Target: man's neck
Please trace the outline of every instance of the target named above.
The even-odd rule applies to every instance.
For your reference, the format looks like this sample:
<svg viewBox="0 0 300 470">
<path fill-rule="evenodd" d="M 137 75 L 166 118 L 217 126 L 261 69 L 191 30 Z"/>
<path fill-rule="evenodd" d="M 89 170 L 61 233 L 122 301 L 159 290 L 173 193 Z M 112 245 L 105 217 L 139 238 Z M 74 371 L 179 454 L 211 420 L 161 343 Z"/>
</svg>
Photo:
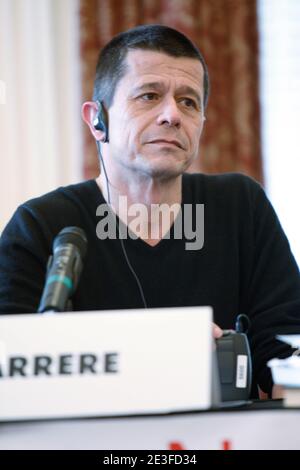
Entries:
<svg viewBox="0 0 300 470">
<path fill-rule="evenodd" d="M 110 181 L 109 186 L 109 197 L 104 173 L 103 170 L 96 181 L 104 197 L 121 220 L 134 232 L 147 243 L 154 247 L 161 240 L 171 227 L 180 209 L 182 197 L 182 174 L 175 178 L 166 180 L 150 178 L 137 181 L 126 182 L 122 181 Z M 141 225 L 137 224 L 137 220 L 141 220 Z M 139 230 L 135 230 L 136 225 L 139 225 Z M 165 217 L 162 216 L 162 211 Z"/>
</svg>

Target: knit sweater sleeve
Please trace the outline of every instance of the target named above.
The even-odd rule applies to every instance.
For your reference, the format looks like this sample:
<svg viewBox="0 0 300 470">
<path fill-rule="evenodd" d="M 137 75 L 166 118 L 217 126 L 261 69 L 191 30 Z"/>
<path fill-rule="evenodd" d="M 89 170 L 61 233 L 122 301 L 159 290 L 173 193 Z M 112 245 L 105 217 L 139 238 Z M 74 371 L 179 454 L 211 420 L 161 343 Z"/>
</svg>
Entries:
<svg viewBox="0 0 300 470">
<path fill-rule="evenodd" d="M 30 207 L 23 205 L 18 208 L 2 234 L 0 242 L 0 313 L 4 314 L 9 313 L 32 313 L 37 311 L 44 282 L 47 262 L 49 254 L 49 237 L 43 227 L 43 221 L 39 220 L 34 211 Z"/>
<path fill-rule="evenodd" d="M 272 384 L 271 373 L 266 364 L 271 357 L 288 357 L 292 351 L 288 346 L 276 339 L 276 335 L 281 334 L 300 333 L 300 283 L 299 270 L 290 249 L 289 243 L 285 235 L 275 212 L 261 187 L 255 184 L 253 227 L 253 251 L 250 281 L 248 287 L 248 311 L 252 324 L 250 331 L 250 338 L 253 356 L 254 381 L 259 384 L 263 391 L 271 392 Z"/>
</svg>

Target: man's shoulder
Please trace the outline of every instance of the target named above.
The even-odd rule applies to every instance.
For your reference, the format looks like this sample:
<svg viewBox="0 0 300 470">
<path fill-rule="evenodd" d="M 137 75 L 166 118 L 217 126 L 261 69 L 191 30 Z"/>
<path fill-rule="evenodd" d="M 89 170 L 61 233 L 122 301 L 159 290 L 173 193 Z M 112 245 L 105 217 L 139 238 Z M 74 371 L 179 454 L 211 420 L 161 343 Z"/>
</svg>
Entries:
<svg viewBox="0 0 300 470">
<path fill-rule="evenodd" d="M 97 196 L 97 183 L 93 180 L 83 182 L 61 187 L 38 197 L 33 198 L 23 203 L 20 207 L 21 208 L 33 213 L 36 212 L 40 213 L 40 212 L 44 213 L 62 210 L 66 213 L 67 210 L 77 206 L 83 206 L 96 202 Z"/>
<path fill-rule="evenodd" d="M 51 203 L 54 201 L 59 201 L 62 199 L 74 199 L 79 198 L 88 194 L 91 194 L 92 190 L 97 183 L 93 180 L 88 180 L 80 183 L 72 184 L 66 186 L 62 186 L 55 189 L 40 196 L 30 199 L 22 204 L 28 206 L 37 207 L 44 204 Z"/>
<path fill-rule="evenodd" d="M 85 182 L 57 188 L 55 190 L 38 197 L 29 200 L 20 205 L 3 231 L 2 237 L 11 236 L 14 234 L 19 237 L 27 234 L 30 238 L 33 232 L 42 233 L 50 239 L 63 228 L 67 226 L 85 226 L 88 220 L 92 220 L 96 215 L 96 210 L 101 194 L 95 181 L 91 180 Z"/>
<path fill-rule="evenodd" d="M 183 185 L 186 196 L 187 195 L 195 201 L 209 201 L 214 200 L 216 203 L 218 200 L 225 201 L 232 201 L 237 198 L 250 201 L 248 203 L 253 203 L 260 194 L 264 198 L 264 192 L 260 184 L 252 178 L 240 173 L 235 173 L 215 174 L 209 175 L 200 173 L 198 174 L 184 174 Z"/>
<path fill-rule="evenodd" d="M 234 173 L 212 174 L 195 173 L 189 174 L 185 173 L 184 176 L 186 183 L 196 186 L 204 186 L 208 189 L 212 188 L 213 189 L 222 187 L 226 188 L 227 187 L 231 189 L 238 188 L 248 188 L 253 189 L 261 188 L 260 184 L 256 180 L 251 177 L 241 173 Z"/>
</svg>

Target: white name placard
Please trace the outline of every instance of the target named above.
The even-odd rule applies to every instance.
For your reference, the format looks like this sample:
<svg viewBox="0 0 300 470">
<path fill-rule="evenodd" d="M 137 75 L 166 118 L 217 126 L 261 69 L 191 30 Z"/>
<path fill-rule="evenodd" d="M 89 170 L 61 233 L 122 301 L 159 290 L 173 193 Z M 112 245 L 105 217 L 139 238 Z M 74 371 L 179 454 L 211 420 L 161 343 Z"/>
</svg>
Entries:
<svg viewBox="0 0 300 470">
<path fill-rule="evenodd" d="M 187 307 L 183 308 L 89 312 L 77 313 L 6 315 L 0 317 L 0 420 L 14 420 L 90 416 L 107 416 L 158 413 L 209 408 L 211 403 L 212 335 L 212 311 L 210 307 Z"/>
</svg>

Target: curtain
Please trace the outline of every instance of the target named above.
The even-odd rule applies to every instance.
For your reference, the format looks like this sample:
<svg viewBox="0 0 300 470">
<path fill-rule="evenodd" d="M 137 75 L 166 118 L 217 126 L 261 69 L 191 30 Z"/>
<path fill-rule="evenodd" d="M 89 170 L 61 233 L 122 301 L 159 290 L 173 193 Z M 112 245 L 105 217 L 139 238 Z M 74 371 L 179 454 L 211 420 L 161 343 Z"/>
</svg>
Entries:
<svg viewBox="0 0 300 470">
<path fill-rule="evenodd" d="M 262 138 L 263 145 L 265 184 L 268 196 L 274 207 L 287 236 L 293 252 L 300 269 L 300 220 L 298 216 L 300 195 L 299 176 L 300 170 L 299 147 L 300 97 L 300 4 L 299 0 L 258 0 L 258 10 L 260 45 L 260 55 Z"/>
<path fill-rule="evenodd" d="M 1 167 L 0 178 L 0 233 L 18 205 L 30 198 L 38 196 L 59 186 L 82 180 L 82 148 L 80 110 L 80 65 L 78 56 L 79 44 L 79 1 L 75 0 L 0 0 L 0 148 Z"/>
<path fill-rule="evenodd" d="M 258 69 L 258 42 L 256 0 L 80 0 L 80 21 L 82 80 L 83 99 L 91 99 L 95 67 L 100 48 L 117 33 L 140 24 L 159 23 L 174 27 L 187 35 L 199 48 L 206 60 L 209 70 L 211 85 L 211 93 L 206 114 L 207 119 L 198 158 L 190 170 L 207 173 L 242 172 L 263 183 L 263 176 L 260 143 L 260 127 Z M 86 178 L 95 177 L 99 171 L 95 145 L 87 129 L 84 129 L 84 173 Z"/>
</svg>

